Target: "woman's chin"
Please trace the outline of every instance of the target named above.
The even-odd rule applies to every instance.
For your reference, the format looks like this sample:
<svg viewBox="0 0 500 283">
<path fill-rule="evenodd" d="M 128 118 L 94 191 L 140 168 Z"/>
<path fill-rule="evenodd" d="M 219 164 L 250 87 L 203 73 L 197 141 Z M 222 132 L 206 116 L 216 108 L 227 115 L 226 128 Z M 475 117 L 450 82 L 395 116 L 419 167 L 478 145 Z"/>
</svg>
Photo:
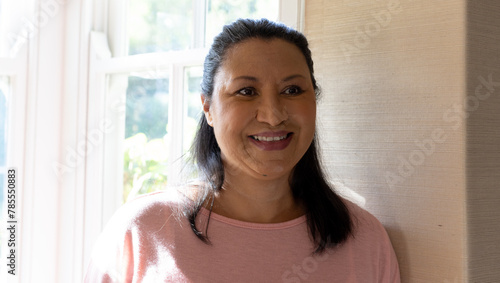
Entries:
<svg viewBox="0 0 500 283">
<path fill-rule="evenodd" d="M 260 167 L 255 170 L 256 176 L 260 178 L 263 177 L 267 179 L 278 178 L 285 176 L 287 176 L 290 174 L 291 170 L 285 166 L 281 164 L 268 164 L 270 165 L 262 166 Z"/>
</svg>

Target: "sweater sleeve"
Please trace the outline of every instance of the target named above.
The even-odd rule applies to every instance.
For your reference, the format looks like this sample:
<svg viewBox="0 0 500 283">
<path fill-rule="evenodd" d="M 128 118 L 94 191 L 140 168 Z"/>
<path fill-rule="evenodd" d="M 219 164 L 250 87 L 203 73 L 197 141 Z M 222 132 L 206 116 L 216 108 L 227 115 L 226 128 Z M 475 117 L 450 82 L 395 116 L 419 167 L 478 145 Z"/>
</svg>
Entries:
<svg viewBox="0 0 500 283">
<path fill-rule="evenodd" d="M 173 215 L 173 208 L 176 204 L 177 195 L 173 193 L 153 193 L 141 196 L 125 204 L 115 213 L 98 239 L 94 247 L 90 262 L 87 269 L 84 281 L 89 283 L 110 282 L 137 282 L 142 280 L 151 265 L 158 264 L 154 260 L 158 251 L 158 241 L 170 234 L 166 232 L 170 224 L 175 223 Z"/>
<path fill-rule="evenodd" d="M 134 267 L 134 254 L 133 249 L 134 241 L 133 232 L 129 227 L 125 211 L 118 211 L 112 218 L 104 230 L 99 237 L 94 247 L 89 264 L 87 268 L 84 280 L 85 283 L 112 282 L 132 282 L 133 271 Z"/>
<path fill-rule="evenodd" d="M 394 283 L 401 283 L 400 276 L 399 267 L 396 255 L 393 247 L 387 232 L 384 226 L 374 216 L 370 215 L 370 218 L 372 218 L 374 229 L 375 234 L 378 239 L 378 245 L 380 245 L 378 254 L 379 254 L 378 262 L 379 270 L 379 277 L 378 282 L 383 283 L 389 282 Z"/>
<path fill-rule="evenodd" d="M 380 266 L 381 278 L 380 276 L 379 282 L 384 282 L 399 283 L 401 282 L 400 275 L 399 266 L 396 255 L 387 233 L 382 225 L 380 225 L 383 233 L 383 249 L 382 253 L 384 258 Z"/>
<path fill-rule="evenodd" d="M 373 282 L 388 283 L 397 283 L 401 282 L 398 261 L 393 247 L 387 232 L 385 228 L 379 220 L 369 212 L 355 204 L 347 201 L 348 206 L 354 219 L 355 227 L 354 243 L 356 250 L 365 260 L 361 259 L 360 264 L 364 266 L 364 270 L 368 273 L 364 275 L 366 277 L 358 277 L 357 281 L 369 280 Z M 368 272 L 369 267 L 374 268 Z"/>
</svg>

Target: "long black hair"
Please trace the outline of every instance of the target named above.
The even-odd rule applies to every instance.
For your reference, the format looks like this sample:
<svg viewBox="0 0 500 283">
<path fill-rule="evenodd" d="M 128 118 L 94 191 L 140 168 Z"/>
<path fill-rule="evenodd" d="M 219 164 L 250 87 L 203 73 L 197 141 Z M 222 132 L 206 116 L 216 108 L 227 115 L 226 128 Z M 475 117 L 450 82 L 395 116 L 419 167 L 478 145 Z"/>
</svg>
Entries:
<svg viewBox="0 0 500 283">
<path fill-rule="evenodd" d="M 315 247 L 315 252 L 320 253 L 345 241 L 353 232 L 351 216 L 343 200 L 335 193 L 327 182 L 321 166 L 318 151 L 317 139 L 316 134 L 309 148 L 295 167 L 290 178 L 290 186 L 294 197 L 301 200 L 305 206 L 309 232 Z M 313 63 L 307 40 L 303 34 L 284 25 L 264 19 L 259 20 L 241 19 L 224 27 L 222 32 L 215 38 L 204 63 L 204 70 L 201 86 L 203 95 L 210 101 L 214 90 L 214 78 L 225 57 L 228 49 L 241 42 L 253 38 L 257 38 L 266 40 L 281 39 L 293 44 L 298 47 L 304 56 L 309 69 L 316 97 L 321 95 L 314 76 Z M 209 200 L 214 198 L 216 193 L 221 190 L 224 180 L 224 169 L 221 157 L 221 152 L 214 134 L 214 130 L 207 122 L 205 116 L 201 115 L 199 126 L 191 151 L 192 157 L 198 169 L 202 185 L 198 186 L 198 193 L 195 198 L 183 211 L 197 237 L 208 244 L 209 242 L 207 234 L 208 222 L 204 233 L 196 225 L 196 218 L 202 206 Z"/>
</svg>

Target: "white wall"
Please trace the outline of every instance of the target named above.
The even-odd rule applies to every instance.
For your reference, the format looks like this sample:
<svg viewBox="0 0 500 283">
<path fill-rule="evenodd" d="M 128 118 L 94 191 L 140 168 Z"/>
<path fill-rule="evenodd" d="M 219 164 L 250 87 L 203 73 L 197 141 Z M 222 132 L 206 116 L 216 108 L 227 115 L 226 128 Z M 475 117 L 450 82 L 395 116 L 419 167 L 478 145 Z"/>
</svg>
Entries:
<svg viewBox="0 0 500 283">
<path fill-rule="evenodd" d="M 500 272 L 494 266 L 499 262 L 498 227 L 500 220 L 498 181 L 500 172 L 499 97 L 494 95 L 481 101 L 477 110 L 473 98 L 476 87 L 482 84 L 480 77 L 488 81 L 491 73 L 495 82 L 500 80 L 499 64 L 500 6 L 493 1 L 483 1 L 479 4 L 464 0 L 379 0 L 333 1 L 307 0 L 306 5 L 305 32 L 311 43 L 318 81 L 323 89 L 323 98 L 320 102 L 320 130 L 325 162 L 329 169 L 330 176 L 341 192 L 354 198 L 382 221 L 389 233 L 399 259 L 403 282 L 491 282 L 500 280 Z"/>
</svg>

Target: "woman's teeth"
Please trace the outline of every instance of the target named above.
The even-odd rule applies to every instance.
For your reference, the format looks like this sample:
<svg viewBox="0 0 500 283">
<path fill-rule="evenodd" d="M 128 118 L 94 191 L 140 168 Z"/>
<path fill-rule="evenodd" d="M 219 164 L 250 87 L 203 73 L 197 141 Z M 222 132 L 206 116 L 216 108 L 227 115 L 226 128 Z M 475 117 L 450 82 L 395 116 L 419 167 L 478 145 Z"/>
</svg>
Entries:
<svg viewBox="0 0 500 283">
<path fill-rule="evenodd" d="M 256 140 L 261 141 L 265 141 L 269 142 L 272 141 L 279 141 L 287 138 L 288 135 L 283 135 L 285 136 L 276 137 L 272 137 L 256 136 L 251 136 Z"/>
</svg>

